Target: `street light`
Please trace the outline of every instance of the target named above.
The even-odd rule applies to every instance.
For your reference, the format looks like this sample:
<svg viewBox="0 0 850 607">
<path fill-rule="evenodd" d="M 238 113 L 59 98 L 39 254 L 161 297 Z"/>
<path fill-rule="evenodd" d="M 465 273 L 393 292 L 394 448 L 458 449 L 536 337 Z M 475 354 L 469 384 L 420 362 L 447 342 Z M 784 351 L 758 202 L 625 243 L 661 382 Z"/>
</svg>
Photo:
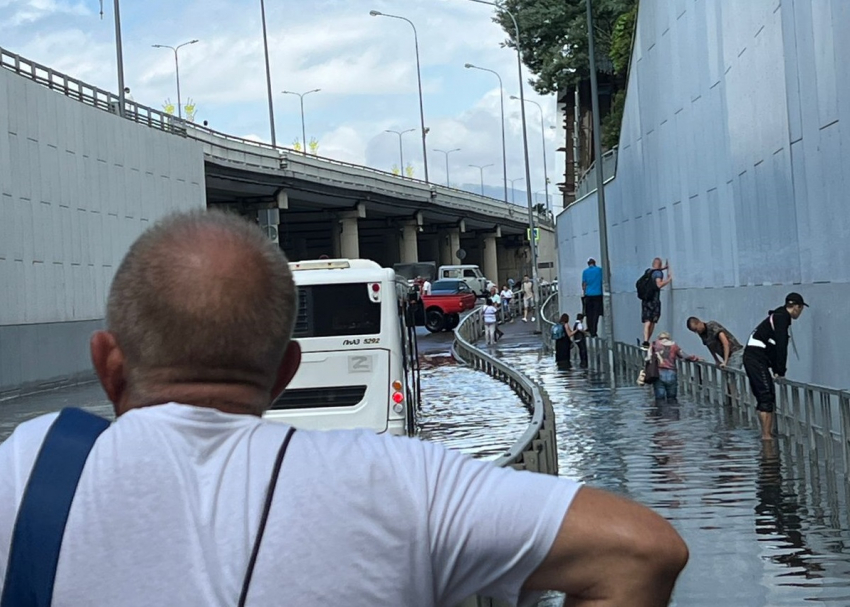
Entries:
<svg viewBox="0 0 850 607">
<path fill-rule="evenodd" d="M 126 99 L 123 64 L 123 52 L 121 31 L 120 8 L 119 0 L 114 0 L 113 6 L 114 8 L 114 22 L 115 34 L 117 75 L 118 85 L 118 94 L 119 102 L 118 113 L 121 118 L 125 117 L 125 103 Z M 103 20 L 103 0 L 100 0 L 100 16 Z"/>
<path fill-rule="evenodd" d="M 464 68 L 471 69 L 476 69 L 494 74 L 498 78 L 500 87 L 501 128 L 503 159 L 503 172 L 504 194 L 504 202 L 508 203 L 507 176 L 507 164 L 506 149 L 505 126 L 504 90 L 502 78 L 499 73 L 491 69 L 479 67 L 469 63 L 467 63 Z"/>
<path fill-rule="evenodd" d="M 402 131 L 398 131 L 389 129 L 384 132 L 396 134 L 399 139 L 400 167 L 403 176 L 404 172 L 403 147 L 402 138 L 405 133 L 415 132 L 416 129 L 409 129 Z"/>
<path fill-rule="evenodd" d="M 373 9 L 369 14 L 374 17 L 381 16 L 405 21 L 412 27 L 414 36 L 419 96 L 420 119 L 422 136 L 422 150 L 424 166 L 425 182 L 429 184 L 429 176 L 426 143 L 426 139 L 428 131 L 425 126 L 423 95 L 420 58 L 418 40 L 418 32 L 413 22 L 407 18 L 395 15 L 382 13 Z"/>
<path fill-rule="evenodd" d="M 460 147 L 447 151 L 439 149 L 434 149 L 433 151 L 445 154 L 446 172 L 446 186 L 450 187 L 449 159 L 449 154 L 456 152 L 461 151 Z"/>
<path fill-rule="evenodd" d="M 545 131 L 544 113 L 541 105 L 537 102 L 529 99 L 524 101 L 527 103 L 531 103 L 537 106 L 540 112 L 541 122 L 541 132 L 543 152 L 544 174 L 546 198 L 547 203 L 545 204 L 548 210 L 549 198 L 549 191 L 548 187 L 549 181 L 548 174 L 546 148 Z M 515 96 L 511 96 L 511 100 L 521 100 Z"/>
<path fill-rule="evenodd" d="M 481 166 L 472 164 L 468 166 L 479 169 L 480 173 L 480 177 L 481 195 L 484 196 L 484 182 L 483 173 L 484 169 L 494 166 L 492 163 L 490 164 Z"/>
<path fill-rule="evenodd" d="M 601 144 L 601 130 L 599 108 L 597 73 L 595 55 L 592 4 L 591 0 L 587 0 L 587 8 L 588 45 L 593 121 L 593 142 L 596 167 L 596 175 L 598 218 L 598 227 L 600 239 L 600 254 L 603 271 L 603 304 L 605 311 L 603 318 L 604 328 L 608 353 L 608 367 L 612 385 L 614 381 L 613 364 L 613 352 L 614 336 L 613 313 L 611 302 L 611 281 L 607 227 L 602 149 Z"/>
<path fill-rule="evenodd" d="M 285 90 L 281 93 L 298 96 L 300 100 L 302 131 L 302 135 L 303 153 L 306 154 L 307 150 L 304 103 L 304 97 L 313 93 L 320 92 L 322 89 L 314 89 L 303 93 L 299 93 Z"/>
<path fill-rule="evenodd" d="M 178 52 L 180 48 L 197 43 L 199 39 L 193 39 L 193 40 L 183 43 L 175 47 L 168 45 L 155 44 L 151 46 L 154 48 L 164 48 L 172 50 L 174 55 L 177 88 L 178 110 L 178 118 L 182 119 L 182 103 L 180 85 L 179 69 Z"/>
<path fill-rule="evenodd" d="M 537 301 L 539 302 L 540 295 L 538 273 L 537 252 L 534 240 L 535 229 L 534 213 L 531 190 L 531 177 L 528 142 L 527 127 L 524 98 L 524 81 L 522 67 L 522 53 L 520 29 L 515 15 L 498 3 L 485 0 L 468 0 L 470 1 L 494 7 L 510 17 L 515 29 L 515 43 L 517 54 L 518 78 L 521 103 L 521 112 L 525 168 L 527 187 L 527 199 L 532 271 L 532 276 L 537 293 Z M 537 332 L 542 332 L 542 323 L 541 314 L 537 313 Z"/>
<path fill-rule="evenodd" d="M 512 196 L 511 203 L 515 202 L 515 189 L 514 184 L 519 181 L 523 181 L 525 179 L 524 177 L 520 177 L 520 178 L 509 180 L 511 184 L 511 190 Z"/>
<path fill-rule="evenodd" d="M 267 98 L 269 114 L 271 137 L 271 145 L 276 148 L 276 134 L 274 114 L 273 92 L 272 87 L 270 66 L 268 40 L 266 22 L 264 0 L 260 0 L 261 18 L 263 38 L 267 92 Z"/>
</svg>

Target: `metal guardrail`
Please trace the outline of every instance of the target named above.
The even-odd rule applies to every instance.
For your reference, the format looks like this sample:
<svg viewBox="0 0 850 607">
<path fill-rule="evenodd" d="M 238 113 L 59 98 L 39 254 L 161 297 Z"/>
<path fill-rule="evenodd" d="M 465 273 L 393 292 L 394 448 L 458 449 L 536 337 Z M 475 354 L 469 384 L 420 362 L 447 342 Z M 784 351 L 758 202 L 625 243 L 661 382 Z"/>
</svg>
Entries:
<svg viewBox="0 0 850 607">
<path fill-rule="evenodd" d="M 586 171 L 580 177 L 576 186 L 576 194 L 575 199 L 578 200 L 595 191 L 597 187 L 596 180 L 596 168 L 597 164 L 595 160 Z M 618 148 L 615 147 L 603 154 L 603 179 L 605 183 L 615 177 L 617 168 L 618 154 Z"/>
<path fill-rule="evenodd" d="M 555 325 L 559 317 L 559 294 L 556 286 L 541 306 L 542 336 L 545 348 L 550 351 L 554 350 L 554 345 L 552 337 L 552 329 Z"/>
<path fill-rule="evenodd" d="M 840 471 L 850 480 L 850 391 L 846 391 L 791 381 L 783 378 L 776 380 L 777 395 L 776 418 L 780 430 L 797 444 L 805 448 L 816 457 L 821 457 L 834 472 Z M 732 407 L 743 423 L 758 427 L 758 417 L 744 370 L 724 369 L 704 361 L 679 361 L 679 381 L 682 392 L 703 403 Z M 638 347 L 616 342 L 614 349 L 615 370 L 619 373 L 636 377 L 644 364 L 644 354 Z M 591 365 L 600 369 L 605 357 L 604 342 L 600 340 L 589 340 L 589 348 L 592 352 Z"/>
<path fill-rule="evenodd" d="M 166 132 L 200 141 L 208 146 L 211 156 L 232 161 L 236 159 L 249 166 L 271 169 L 280 169 L 299 162 L 317 161 L 326 167 L 330 165 L 364 172 L 396 183 L 400 182 L 422 187 L 427 194 L 443 193 L 454 197 L 471 198 L 483 205 L 496 215 L 501 215 L 521 221 L 527 217 L 527 211 L 520 206 L 508 204 L 501 200 L 450 187 L 427 183 L 421 180 L 366 166 L 345 162 L 255 140 L 231 135 L 181 119 L 165 112 L 125 99 L 125 118 L 130 121 Z M 120 101 L 117 95 L 84 82 L 8 51 L 0 47 L 0 66 L 68 97 L 95 108 L 117 115 Z M 537 224 L 551 228 L 555 224 L 547 215 L 535 214 Z M 233 145 L 222 145 L 223 141 Z"/>
<path fill-rule="evenodd" d="M 470 366 L 508 385 L 531 410 L 532 420 L 523 435 L 494 463 L 501 467 L 511 466 L 516 469 L 558 475 L 558 465 L 554 413 L 551 403 L 543 390 L 528 378 L 497 358 L 491 356 L 474 345 L 484 334 L 483 314 L 479 311 L 474 311 L 463 320 L 455 331 L 454 351 L 457 357 Z"/>
</svg>

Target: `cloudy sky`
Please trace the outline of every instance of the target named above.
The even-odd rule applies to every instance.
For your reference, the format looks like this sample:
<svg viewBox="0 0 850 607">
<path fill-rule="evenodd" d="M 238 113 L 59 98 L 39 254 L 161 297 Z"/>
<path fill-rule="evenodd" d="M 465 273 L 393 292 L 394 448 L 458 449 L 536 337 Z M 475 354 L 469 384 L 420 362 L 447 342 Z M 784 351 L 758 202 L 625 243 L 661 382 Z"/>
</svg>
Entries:
<svg viewBox="0 0 850 607">
<path fill-rule="evenodd" d="M 491 19 L 491 7 L 463 0 L 266 0 L 278 143 L 290 146 L 301 134 L 298 97 L 280 94 L 282 90 L 303 91 L 321 87 L 321 92 L 306 97 L 307 139 L 318 139 L 320 155 L 388 170 L 398 162 L 398 138 L 385 129 L 403 130 L 420 126 L 412 29 L 403 21 L 368 15 L 371 9 L 411 18 L 419 32 L 431 179 L 446 182 L 445 157 L 431 149 L 462 149 L 450 157 L 451 185 L 478 188 L 479 172 L 469 164 L 494 164 L 484 172 L 487 194 L 502 197 L 501 147 L 498 81 L 492 73 L 463 69 L 466 62 L 499 71 L 505 83 L 509 180 L 524 177 L 519 103 L 508 98 L 518 93 L 515 52 L 500 45 L 506 36 Z M 260 18 L 258 0 L 206 0 L 125 2 L 121 5 L 126 83 L 137 102 L 162 109 L 166 99 L 177 101 L 172 51 L 150 47 L 154 44 L 176 45 L 195 38 L 201 41 L 180 51 L 182 101 L 193 100 L 197 106 L 197 121 L 208 120 L 211 127 L 231 134 L 270 140 Z M 0 46 L 100 87 L 116 90 L 112 1 L 105 0 L 102 21 L 99 0 L 0 0 Z M 539 97 L 527 86 L 526 97 L 539 102 L 544 110 L 550 189 L 553 199 L 564 173 L 563 156 L 557 153 L 559 132 L 548 127 L 559 125 L 555 97 Z M 533 194 L 544 190 L 540 112 L 528 104 L 529 131 Z M 405 162 L 412 162 L 417 177 L 423 176 L 419 131 L 405 135 Z M 524 202 L 525 182 L 517 181 L 516 199 Z"/>
</svg>

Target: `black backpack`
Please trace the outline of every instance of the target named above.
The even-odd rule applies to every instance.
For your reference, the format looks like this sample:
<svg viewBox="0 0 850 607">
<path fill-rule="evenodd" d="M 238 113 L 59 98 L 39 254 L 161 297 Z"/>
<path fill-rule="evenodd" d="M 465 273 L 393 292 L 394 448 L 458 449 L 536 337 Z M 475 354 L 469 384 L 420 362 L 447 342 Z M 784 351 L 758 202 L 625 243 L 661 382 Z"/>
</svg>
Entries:
<svg viewBox="0 0 850 607">
<path fill-rule="evenodd" d="M 636 281 L 636 286 L 637 296 L 640 300 L 645 301 L 651 300 L 655 295 L 658 290 L 657 284 L 652 275 L 655 270 L 650 268 L 646 270 L 642 276 Z"/>
</svg>

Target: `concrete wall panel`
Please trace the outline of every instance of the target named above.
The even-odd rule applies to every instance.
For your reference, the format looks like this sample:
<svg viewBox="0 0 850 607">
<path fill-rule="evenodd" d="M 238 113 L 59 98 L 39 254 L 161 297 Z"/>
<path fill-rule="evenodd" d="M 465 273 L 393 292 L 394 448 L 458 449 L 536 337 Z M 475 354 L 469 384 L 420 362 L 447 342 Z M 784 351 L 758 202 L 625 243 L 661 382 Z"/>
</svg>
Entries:
<svg viewBox="0 0 850 607">
<path fill-rule="evenodd" d="M 841 0 L 777 0 L 672 2 L 665 0 L 642 1 L 620 144 L 617 178 L 606 187 L 616 338 L 632 344 L 640 332 L 638 299 L 634 296 L 634 282 L 655 255 L 669 257 L 676 277 L 673 292 L 665 295 L 662 328 L 672 329 L 686 348 L 698 349 L 698 344 L 683 327 L 690 313 L 719 319 L 743 338 L 770 307 L 778 305 L 786 291 L 799 290 L 814 303 L 794 329 L 800 360 L 792 355 L 790 377 L 827 385 L 850 387 L 840 363 L 850 355 L 850 327 L 835 316 L 850 294 L 850 225 L 845 174 L 850 174 L 850 131 L 842 125 L 850 119 L 850 4 Z M 558 218 L 559 260 L 565 311 L 575 312 L 581 272 L 589 255 L 599 257 L 595 193 L 566 209 Z"/>
<path fill-rule="evenodd" d="M 89 375 L 88 335 L 101 324 L 110 280 L 131 242 L 154 220 L 171 211 L 205 206 L 203 145 L 197 142 L 133 124 L 65 97 L 0 68 L 0 304 L 0 392 Z"/>
</svg>

